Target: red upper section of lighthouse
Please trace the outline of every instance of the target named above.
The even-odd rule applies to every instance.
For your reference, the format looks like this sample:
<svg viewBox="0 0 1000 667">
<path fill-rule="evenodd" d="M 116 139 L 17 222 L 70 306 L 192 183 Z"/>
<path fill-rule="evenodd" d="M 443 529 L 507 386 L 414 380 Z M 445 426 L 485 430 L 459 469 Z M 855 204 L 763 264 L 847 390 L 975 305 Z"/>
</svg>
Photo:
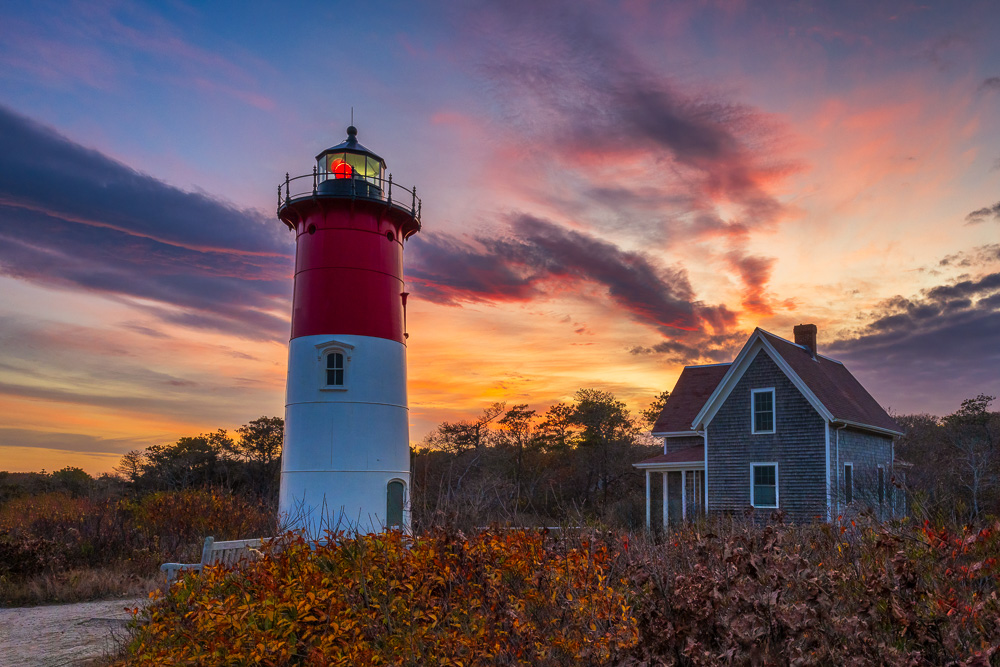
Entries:
<svg viewBox="0 0 1000 667">
<path fill-rule="evenodd" d="M 343 162 L 331 160 L 331 154 L 343 155 L 345 144 L 349 160 L 366 164 L 372 156 L 382 164 L 380 159 L 356 142 L 354 128 L 349 128 L 349 141 L 321 153 L 318 159 L 327 170 L 317 170 L 309 177 L 286 178 L 283 194 L 279 189 L 278 217 L 297 235 L 297 244 L 291 337 L 325 334 L 349 334 L 370 336 L 405 342 L 405 306 L 402 267 L 402 252 L 405 239 L 420 229 L 420 206 L 414 192 L 395 186 L 378 171 L 340 168 Z M 305 182 L 311 178 L 312 192 L 291 194 L 291 182 Z"/>
</svg>

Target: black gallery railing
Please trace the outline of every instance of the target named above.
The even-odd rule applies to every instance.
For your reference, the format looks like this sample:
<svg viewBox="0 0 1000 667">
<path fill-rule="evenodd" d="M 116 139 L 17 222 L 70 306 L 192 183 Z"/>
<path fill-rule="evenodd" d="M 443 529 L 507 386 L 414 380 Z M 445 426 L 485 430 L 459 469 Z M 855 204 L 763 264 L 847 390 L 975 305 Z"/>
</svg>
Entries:
<svg viewBox="0 0 1000 667">
<path fill-rule="evenodd" d="M 410 189 L 394 184 L 391 173 L 388 178 L 357 176 L 339 177 L 333 173 L 319 172 L 315 166 L 312 174 L 291 177 L 286 173 L 285 181 L 278 185 L 278 213 L 291 202 L 306 198 L 333 196 L 382 201 L 392 206 L 408 212 L 419 222 L 422 204 L 416 193 L 416 186 Z"/>
</svg>

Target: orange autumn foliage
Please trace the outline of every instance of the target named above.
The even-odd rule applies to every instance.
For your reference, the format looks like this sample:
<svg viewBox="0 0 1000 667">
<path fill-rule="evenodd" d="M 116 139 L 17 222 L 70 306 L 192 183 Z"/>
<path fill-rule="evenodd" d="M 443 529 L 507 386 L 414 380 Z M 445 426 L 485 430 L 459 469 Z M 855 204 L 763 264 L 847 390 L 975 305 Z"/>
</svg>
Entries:
<svg viewBox="0 0 1000 667">
<path fill-rule="evenodd" d="M 165 598 L 144 611 L 145 620 L 129 648 L 129 665 L 211 664 L 216 665 L 516 665 L 606 664 L 614 655 L 635 645 L 639 634 L 621 581 L 610 581 L 613 556 L 602 541 L 579 540 L 571 546 L 554 541 L 535 531 L 487 531 L 468 537 L 436 531 L 413 539 L 398 533 L 352 537 L 334 534 L 326 545 L 310 544 L 291 535 L 258 562 L 247 564 L 238 573 L 215 567 L 176 583 Z"/>
<path fill-rule="evenodd" d="M 619 665 L 899 665 L 935 664 L 974 667 L 1000 667 L 1000 523 L 958 528 L 909 521 L 882 523 L 864 515 L 840 523 L 792 526 L 720 518 L 653 537 L 583 529 L 553 535 L 521 530 L 491 530 L 467 536 L 457 531 L 434 531 L 416 538 L 393 534 L 352 538 L 337 535 L 328 546 L 315 546 L 291 537 L 264 558 L 235 570 L 212 569 L 186 578 L 138 617 L 125 665 Z"/>
</svg>

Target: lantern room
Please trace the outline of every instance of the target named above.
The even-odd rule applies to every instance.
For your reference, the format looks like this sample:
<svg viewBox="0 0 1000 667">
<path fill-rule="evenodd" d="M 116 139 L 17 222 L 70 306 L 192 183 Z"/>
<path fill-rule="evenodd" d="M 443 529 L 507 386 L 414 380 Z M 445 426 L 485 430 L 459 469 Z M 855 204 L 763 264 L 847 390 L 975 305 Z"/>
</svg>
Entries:
<svg viewBox="0 0 1000 667">
<path fill-rule="evenodd" d="M 316 157 L 319 182 L 318 192 L 322 194 L 331 194 L 347 191 L 359 196 L 381 197 L 386 166 L 385 161 L 357 141 L 357 127 L 351 126 L 347 128 L 348 138 L 343 142 L 322 152 Z"/>
</svg>

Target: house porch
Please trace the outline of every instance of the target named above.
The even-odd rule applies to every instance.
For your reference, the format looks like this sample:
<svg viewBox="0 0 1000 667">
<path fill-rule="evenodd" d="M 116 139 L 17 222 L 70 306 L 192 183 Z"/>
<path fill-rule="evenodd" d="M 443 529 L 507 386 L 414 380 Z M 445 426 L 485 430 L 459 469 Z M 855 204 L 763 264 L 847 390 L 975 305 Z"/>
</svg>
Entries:
<svg viewBox="0 0 1000 667">
<path fill-rule="evenodd" d="M 703 447 L 693 447 L 644 460 L 633 466 L 645 471 L 645 494 L 646 526 L 648 530 L 652 527 L 654 475 L 658 475 L 662 481 L 659 490 L 662 496 L 661 515 L 662 527 L 676 526 L 705 513 L 705 464 Z"/>
</svg>

